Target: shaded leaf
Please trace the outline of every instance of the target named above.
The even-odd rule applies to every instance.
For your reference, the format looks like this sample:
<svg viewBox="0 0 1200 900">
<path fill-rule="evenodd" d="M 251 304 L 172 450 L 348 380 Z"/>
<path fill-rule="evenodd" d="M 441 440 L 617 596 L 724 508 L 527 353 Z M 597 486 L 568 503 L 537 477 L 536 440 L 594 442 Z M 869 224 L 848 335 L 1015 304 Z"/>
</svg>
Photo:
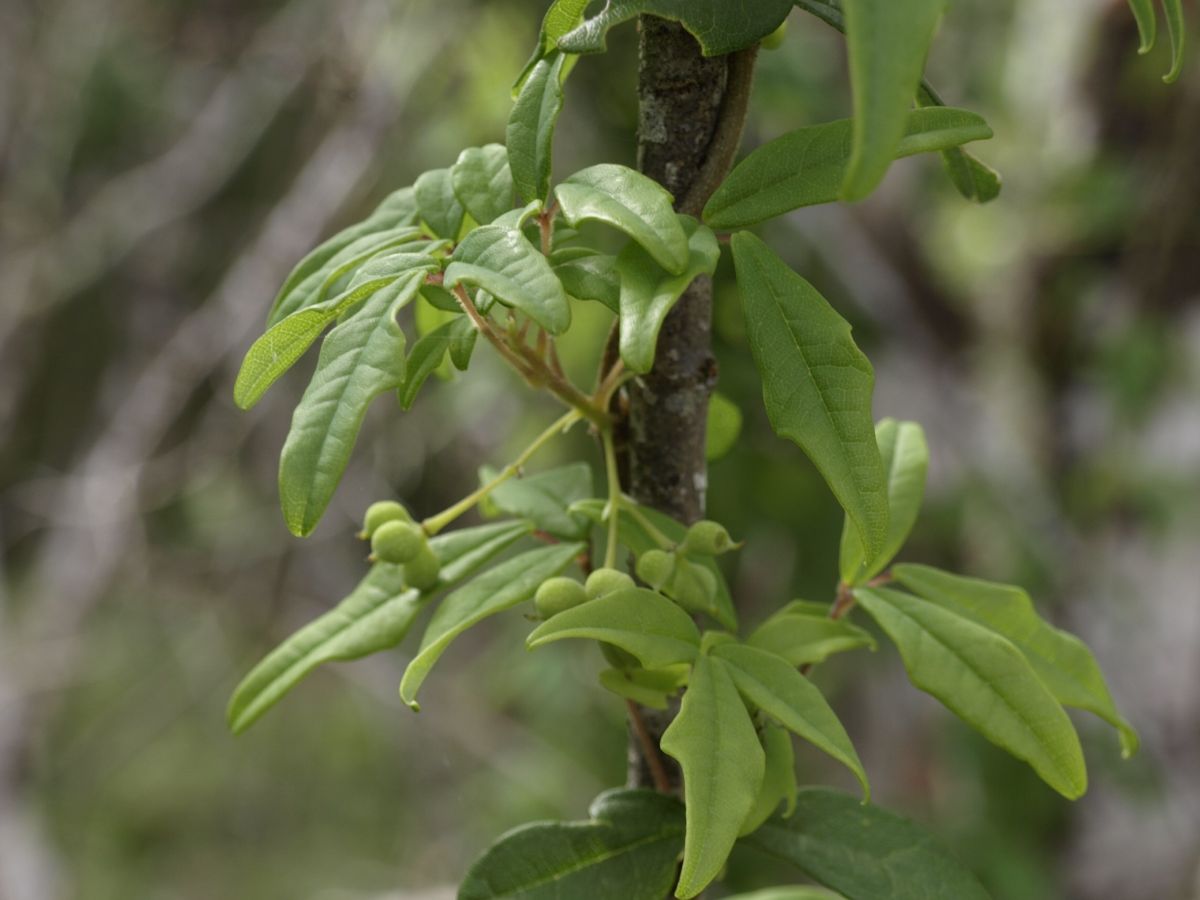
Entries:
<svg viewBox="0 0 1200 900">
<path fill-rule="evenodd" d="M 465 314 L 459 316 L 451 323 L 448 348 L 450 358 L 455 368 L 461 371 L 467 371 L 477 340 L 478 332 L 473 322 Z"/>
<path fill-rule="evenodd" d="M 481 147 L 463 150 L 451 170 L 451 182 L 455 196 L 466 211 L 479 225 L 486 225 L 512 209 L 514 198 L 514 186 L 506 148 L 498 144 L 491 144 Z"/>
<path fill-rule="evenodd" d="M 794 751 L 789 733 L 781 727 L 769 724 L 761 730 L 761 739 L 765 756 L 765 768 L 764 777 L 754 806 L 741 828 L 740 835 L 746 835 L 756 830 L 778 810 L 780 803 L 786 804 L 782 814 L 786 819 L 794 810 L 797 792 Z"/>
<path fill-rule="evenodd" d="M 621 283 L 616 257 L 588 250 L 582 255 L 573 255 L 563 258 L 556 253 L 552 258 L 554 272 L 561 282 L 568 295 L 581 300 L 591 300 L 600 302 L 616 313 L 620 308 L 619 304 Z"/>
<path fill-rule="evenodd" d="M 768 619 L 747 638 L 748 645 L 780 656 L 794 666 L 821 663 L 834 654 L 864 647 L 876 650 L 876 640 L 866 631 L 843 619 L 832 620 L 824 608 L 807 611 L 797 610 L 794 605 L 785 608 Z"/>
<path fill-rule="evenodd" d="M 399 386 L 398 397 L 401 407 L 406 410 L 411 408 L 423 384 L 441 366 L 450 347 L 456 336 L 456 320 L 450 320 L 420 338 L 414 345 L 408 357 L 404 382 Z"/>
<path fill-rule="evenodd" d="M 568 511 L 570 505 L 582 499 L 592 497 L 594 493 L 591 467 L 587 463 L 577 462 L 540 473 L 511 479 L 496 487 L 490 496 L 495 507 L 504 512 L 534 521 L 539 529 L 557 537 L 570 540 L 580 540 L 586 537 L 590 524 L 585 515 Z M 486 482 L 495 477 L 495 471 L 485 470 L 481 472 L 481 481 Z"/>
<path fill-rule="evenodd" d="M 686 684 L 690 668 L 684 664 L 660 669 L 645 669 L 641 668 L 621 669 L 613 668 L 602 670 L 599 674 L 600 683 L 611 692 L 649 708 L 668 709 L 668 698 Z"/>
</svg>

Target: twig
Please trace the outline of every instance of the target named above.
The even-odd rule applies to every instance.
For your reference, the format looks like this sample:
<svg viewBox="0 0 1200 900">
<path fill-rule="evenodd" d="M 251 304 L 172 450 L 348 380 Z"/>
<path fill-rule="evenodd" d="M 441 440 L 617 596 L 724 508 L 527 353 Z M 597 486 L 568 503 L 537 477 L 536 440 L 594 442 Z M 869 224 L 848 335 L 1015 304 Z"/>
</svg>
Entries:
<svg viewBox="0 0 1200 900">
<path fill-rule="evenodd" d="M 646 726 L 638 706 L 634 701 L 627 699 L 626 703 L 629 715 L 633 728 L 641 747 L 657 791 L 666 794 L 672 793 L 671 781 L 664 764 L 658 747 Z"/>
</svg>

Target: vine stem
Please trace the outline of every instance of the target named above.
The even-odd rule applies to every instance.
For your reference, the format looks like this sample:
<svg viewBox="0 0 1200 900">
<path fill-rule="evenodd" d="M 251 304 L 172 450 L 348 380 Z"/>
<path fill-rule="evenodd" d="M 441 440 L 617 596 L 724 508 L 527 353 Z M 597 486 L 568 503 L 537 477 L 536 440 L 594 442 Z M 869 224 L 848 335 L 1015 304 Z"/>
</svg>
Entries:
<svg viewBox="0 0 1200 900">
<path fill-rule="evenodd" d="M 573 409 L 561 417 L 542 433 L 494 478 L 469 495 L 445 510 L 423 521 L 422 528 L 429 535 L 435 535 L 453 521 L 473 508 L 504 482 L 519 474 L 522 467 L 539 450 L 553 439 L 566 431 L 577 422 L 585 417 L 581 411 Z"/>
<path fill-rule="evenodd" d="M 608 519 L 608 538 L 604 561 L 604 568 L 615 568 L 617 561 L 621 490 L 612 428 L 602 430 L 602 439 L 608 484 L 609 500 L 607 509 Z"/>
<path fill-rule="evenodd" d="M 632 700 L 627 699 L 626 704 L 633 729 L 641 746 L 656 789 L 660 793 L 668 794 L 672 793 L 671 781 L 660 754 L 659 749 L 648 729 L 637 704 Z"/>
</svg>

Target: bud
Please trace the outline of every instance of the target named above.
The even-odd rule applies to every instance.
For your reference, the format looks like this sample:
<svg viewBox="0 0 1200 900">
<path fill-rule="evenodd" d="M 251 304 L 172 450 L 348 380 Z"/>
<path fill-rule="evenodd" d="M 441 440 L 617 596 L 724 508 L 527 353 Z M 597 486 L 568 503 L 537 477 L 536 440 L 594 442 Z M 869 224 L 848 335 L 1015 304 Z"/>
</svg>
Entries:
<svg viewBox="0 0 1200 900">
<path fill-rule="evenodd" d="M 687 611 L 695 613 L 707 612 L 712 609 L 716 597 L 717 583 L 714 574 L 702 566 L 681 558 L 676 564 L 674 575 L 664 591 Z"/>
<path fill-rule="evenodd" d="M 632 588 L 636 586 L 630 576 L 618 570 L 610 568 L 601 568 L 592 572 L 587 579 L 585 586 L 588 597 L 593 599 L 598 598 L 621 589 Z"/>
<path fill-rule="evenodd" d="M 536 592 L 534 600 L 537 613 L 541 619 L 546 619 L 586 602 L 590 599 L 583 585 L 573 579 L 566 577 L 557 577 L 549 579 L 541 584 Z"/>
<path fill-rule="evenodd" d="M 431 590 L 438 585 L 440 570 L 440 563 L 436 555 L 427 543 L 423 543 L 415 556 L 405 564 L 404 569 L 405 582 L 411 587 L 424 592 Z"/>
<path fill-rule="evenodd" d="M 422 549 L 427 547 L 426 537 L 420 527 L 412 523 L 393 520 L 382 524 L 375 531 L 371 540 L 373 559 L 392 564 L 405 564 L 416 558 Z"/>
<path fill-rule="evenodd" d="M 364 516 L 363 527 L 358 537 L 365 540 L 370 539 L 381 525 L 393 521 L 412 522 L 410 515 L 403 505 L 395 501 L 388 500 L 375 502 L 368 507 Z"/>
<path fill-rule="evenodd" d="M 690 527 L 681 545 L 681 551 L 686 554 L 695 554 L 711 556 L 719 555 L 737 548 L 724 526 L 719 523 L 709 520 L 701 520 Z"/>
<path fill-rule="evenodd" d="M 636 571 L 639 578 L 655 590 L 659 590 L 670 581 L 675 571 L 677 561 L 677 557 L 672 553 L 657 549 L 652 549 L 642 554 L 637 560 Z"/>
</svg>

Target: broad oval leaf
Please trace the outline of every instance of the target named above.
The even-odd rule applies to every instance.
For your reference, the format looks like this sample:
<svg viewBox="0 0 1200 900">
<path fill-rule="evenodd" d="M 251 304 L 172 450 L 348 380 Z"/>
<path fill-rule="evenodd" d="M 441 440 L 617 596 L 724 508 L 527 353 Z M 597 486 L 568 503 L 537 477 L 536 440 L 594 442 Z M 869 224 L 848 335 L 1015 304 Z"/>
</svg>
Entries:
<svg viewBox="0 0 1200 900">
<path fill-rule="evenodd" d="M 404 276 L 370 298 L 362 309 L 333 329 L 323 343 L 315 374 L 293 415 L 292 424 L 281 454 L 279 477 L 281 504 L 286 524 L 298 536 L 308 535 L 315 527 L 333 495 L 351 455 L 367 407 L 378 394 L 399 386 L 405 377 L 405 337 L 395 319 L 397 311 L 414 297 L 425 275 L 421 271 Z"/>
<path fill-rule="evenodd" d="M 823 788 L 800 789 L 794 814 L 786 819 L 772 819 L 742 841 L 793 865 L 814 880 L 842 894 L 848 900 L 991 900 L 975 876 L 947 853 L 927 831 L 895 814 L 847 795 Z"/>
<path fill-rule="evenodd" d="M 738 164 L 713 195 L 704 209 L 704 220 L 714 228 L 729 229 L 751 225 L 805 206 L 837 202 L 852 155 L 854 121 L 844 119 L 797 129 L 758 147 Z M 941 106 L 909 111 L 902 120 L 903 134 L 893 150 L 895 159 L 955 147 L 966 143 L 990 138 L 994 134 L 983 118 L 966 110 Z"/>
<path fill-rule="evenodd" d="M 688 235 L 673 208 L 673 197 L 661 185 L 639 172 L 618 164 L 599 164 L 579 171 L 555 187 L 555 194 L 567 222 L 574 228 L 586 221 L 601 222 L 622 231 L 643 247 L 658 264 L 672 274 L 681 275 L 690 263 Z"/>
<path fill-rule="evenodd" d="M 441 602 L 427 626 L 418 652 L 406 669 L 399 688 L 402 699 L 415 710 L 420 708 L 416 700 L 418 691 L 434 665 L 453 640 L 469 628 L 488 617 L 511 608 L 531 598 L 541 583 L 563 571 L 586 547 L 581 544 L 556 544 L 523 553 L 496 566 L 450 594 Z"/>
<path fill-rule="evenodd" d="M 569 326 L 572 318 L 569 301 L 561 283 L 555 275 L 547 259 L 518 230 L 490 225 L 474 229 L 458 246 L 444 276 L 444 283 L 448 289 L 461 284 L 470 284 L 482 288 L 502 303 L 520 310 L 552 334 L 562 334 Z"/>
<path fill-rule="evenodd" d="M 483 147 L 471 148 L 462 151 L 451 171 L 451 182 L 455 195 L 468 214 L 480 225 L 486 225 L 513 208 L 514 186 L 506 148 L 498 144 L 490 144 Z"/>
<path fill-rule="evenodd" d="M 795 772 L 794 748 L 789 733 L 779 726 L 768 724 L 761 731 L 761 738 L 765 756 L 765 769 L 763 781 L 753 808 L 741 828 L 740 835 L 752 833 L 777 811 L 781 803 L 785 804 L 782 815 L 786 818 L 794 811 L 798 789 Z"/>
<path fill-rule="evenodd" d="M 801 610 L 789 605 L 759 626 L 745 641 L 748 645 L 780 656 L 796 667 L 821 663 L 835 654 L 865 647 L 874 651 L 877 643 L 870 633 L 844 619 L 830 619 L 826 610 Z"/>
<path fill-rule="evenodd" d="M 455 192 L 450 168 L 440 168 L 425 172 L 416 180 L 414 187 L 420 218 L 432 231 L 436 236 L 452 241 L 456 240 L 462 228 L 465 211 Z"/>
<path fill-rule="evenodd" d="M 590 821 L 530 823 L 502 835 L 470 868 L 458 892 L 458 900 L 629 900 L 660 900 L 669 894 L 675 879 L 676 861 L 684 840 L 684 809 L 677 799 L 649 791 L 622 790 L 603 793 L 592 806 Z"/>
<path fill-rule="evenodd" d="M 614 645 L 632 654 L 647 668 L 654 669 L 690 661 L 696 658 L 700 642 L 700 634 L 690 616 L 670 600 L 652 591 L 641 588 L 625 588 L 559 613 L 543 623 L 530 634 L 526 643 L 532 649 L 563 639 L 593 639 Z"/>
<path fill-rule="evenodd" d="M 553 145 L 557 121 L 563 105 L 562 77 L 568 57 L 556 52 L 535 64 L 524 83 L 511 112 L 506 131 L 506 143 L 510 167 L 517 193 L 526 202 L 545 200 L 549 194 L 552 169 Z"/>
<path fill-rule="evenodd" d="M 1005 637 L 965 617 L 919 598 L 893 590 L 858 588 L 854 597 L 897 645 L 913 685 L 935 697 L 991 741 L 1029 764 L 1047 784 L 1069 799 L 1078 799 L 1087 789 L 1086 765 L 1075 729 L 1060 704 L 1041 681 L 1019 649 Z"/>
<path fill-rule="evenodd" d="M 707 656 L 697 657 L 679 712 L 661 739 L 661 750 L 678 761 L 683 772 L 686 813 L 686 835 L 682 868 L 675 895 L 682 900 L 697 896 L 720 873 L 739 834 L 741 826 L 753 808 L 764 776 L 765 757 L 753 724 L 724 661 Z"/>
<path fill-rule="evenodd" d="M 296 632 L 254 667 L 236 688 L 226 714 L 231 728 L 237 734 L 247 729 L 315 668 L 326 662 L 358 659 L 390 648 L 400 643 L 428 598 L 405 584 L 403 567 L 380 563 L 375 565 L 354 591 L 331 610 Z M 532 530 L 529 522 L 511 521 L 455 531 L 432 539 L 429 545 L 442 564 L 441 585 L 449 585 L 465 577 Z"/>
<path fill-rule="evenodd" d="M 653 366 L 658 338 L 664 319 L 681 295 L 697 277 L 714 274 L 720 255 L 720 247 L 712 231 L 689 216 L 680 215 L 679 219 L 688 240 L 688 263 L 680 274 L 672 274 L 664 270 L 638 242 L 631 242 L 618 254 L 616 266 L 620 282 L 620 319 L 619 340 L 621 357 L 631 371 L 641 374 L 649 372 Z"/>
<path fill-rule="evenodd" d="M 761 240 L 743 231 L 731 239 L 750 345 L 763 383 L 763 395 L 768 416 L 776 433 L 795 442 L 809 456 L 858 530 L 861 541 L 872 557 L 882 549 L 888 533 L 887 490 L 872 417 L 873 369 L 852 339 L 850 326 L 807 281 L 790 270 Z"/>
<path fill-rule="evenodd" d="M 929 459 L 929 453 L 923 430 L 918 423 L 884 419 L 876 426 L 876 437 L 886 475 L 889 507 L 889 522 L 887 536 L 882 549 L 871 562 L 866 558 L 856 530 L 848 519 L 844 524 L 841 540 L 839 564 L 842 581 L 852 586 L 867 582 L 879 573 L 897 554 L 907 539 L 917 519 L 923 498 Z"/>
<path fill-rule="evenodd" d="M 728 663 L 738 690 L 746 699 L 795 733 L 850 769 L 862 786 L 866 799 L 870 796 L 869 783 L 861 762 L 844 728 L 818 688 L 807 678 L 799 673 L 788 660 L 754 647 L 734 643 L 718 646 L 712 654 Z"/>
<path fill-rule="evenodd" d="M 489 496 L 491 503 L 498 509 L 506 513 L 533 521 L 539 529 L 561 539 L 578 540 L 585 538 L 590 527 L 589 519 L 577 512 L 572 513 L 569 508 L 574 502 L 594 496 L 592 469 L 586 462 L 578 462 L 539 473 L 510 479 L 496 487 Z M 481 481 L 486 483 L 496 476 L 495 471 L 486 469 L 481 472 Z"/>
<path fill-rule="evenodd" d="M 1039 616 L 1028 593 L 1019 587 L 955 575 L 928 566 L 907 564 L 894 567 L 893 574 L 897 581 L 924 599 L 965 616 L 1005 636 L 1023 652 L 1040 678 L 1060 703 L 1094 713 L 1118 730 L 1123 754 L 1127 757 L 1136 752 L 1139 742 L 1136 732 L 1117 709 L 1099 665 L 1089 648 L 1076 636 L 1053 626 Z"/>
<path fill-rule="evenodd" d="M 920 83 L 929 46 L 947 0 L 843 0 L 855 116 L 852 154 L 841 189 L 841 199 L 852 201 L 864 198 L 879 184 L 891 163 L 905 130 L 906 118 Z"/>
</svg>

